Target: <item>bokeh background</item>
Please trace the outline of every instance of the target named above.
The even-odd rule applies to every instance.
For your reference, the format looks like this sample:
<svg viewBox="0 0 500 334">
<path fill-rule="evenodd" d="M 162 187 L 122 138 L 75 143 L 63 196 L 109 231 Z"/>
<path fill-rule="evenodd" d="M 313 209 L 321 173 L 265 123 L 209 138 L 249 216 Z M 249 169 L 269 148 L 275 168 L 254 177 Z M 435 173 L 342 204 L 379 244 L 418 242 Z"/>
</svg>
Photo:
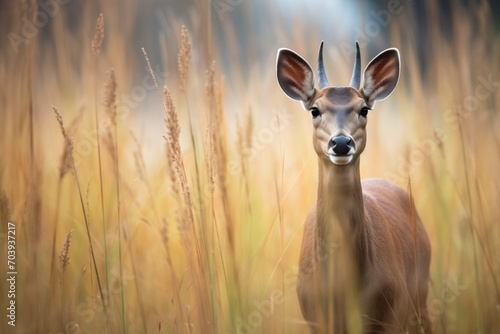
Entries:
<svg viewBox="0 0 500 334">
<path fill-rule="evenodd" d="M 500 122 L 498 112 L 500 104 L 500 5 L 494 1 L 432 1 L 389 0 L 385 1 L 190 0 L 141 1 L 11 0 L 0 2 L 0 211 L 1 333 L 304 333 L 307 327 L 301 315 L 295 291 L 298 258 L 304 219 L 316 200 L 317 158 L 313 149 L 310 115 L 280 91 L 275 78 L 275 56 L 280 46 L 295 50 L 314 66 L 319 44 L 324 39 L 327 72 L 332 85 L 347 85 L 352 71 L 354 42 L 360 42 L 363 66 L 385 48 L 398 47 L 402 58 L 401 80 L 395 92 L 369 114 L 367 147 L 361 161 L 362 177 L 384 177 L 411 191 L 432 243 L 431 285 L 428 306 L 437 333 L 493 333 L 500 328 Z M 16 327 L 8 326 L 7 237 L 8 222 L 16 223 Z M 102 12 L 103 31 L 95 27 Z"/>
</svg>

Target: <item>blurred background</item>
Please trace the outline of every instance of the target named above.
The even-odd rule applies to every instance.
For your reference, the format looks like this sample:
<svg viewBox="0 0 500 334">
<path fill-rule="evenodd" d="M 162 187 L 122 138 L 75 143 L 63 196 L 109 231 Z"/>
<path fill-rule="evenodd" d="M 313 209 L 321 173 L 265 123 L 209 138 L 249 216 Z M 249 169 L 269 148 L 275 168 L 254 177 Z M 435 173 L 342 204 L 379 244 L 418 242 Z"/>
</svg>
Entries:
<svg viewBox="0 0 500 334">
<path fill-rule="evenodd" d="M 360 44 L 363 69 L 375 55 L 389 47 L 398 47 L 402 60 L 401 79 L 394 93 L 369 113 L 367 147 L 361 159 L 362 177 L 383 177 L 410 190 L 432 243 L 431 286 L 427 306 L 437 333 L 494 333 L 500 326 L 500 134 L 498 111 L 500 104 L 500 3 L 493 1 L 383 1 L 193 0 L 137 1 L 12 0 L 0 2 L 0 158 L 0 252 L 7 258 L 9 221 L 16 225 L 16 327 L 8 325 L 9 286 L 0 283 L 1 333 L 304 333 L 306 329 L 294 288 L 304 220 L 316 200 L 317 157 L 313 149 L 310 115 L 281 92 L 275 78 L 276 53 L 281 46 L 297 51 L 314 67 L 320 41 L 325 40 L 326 69 L 331 85 L 346 86 L 351 75 L 355 40 Z M 2 277 L 7 277 L 7 263 L 1 262 Z"/>
</svg>

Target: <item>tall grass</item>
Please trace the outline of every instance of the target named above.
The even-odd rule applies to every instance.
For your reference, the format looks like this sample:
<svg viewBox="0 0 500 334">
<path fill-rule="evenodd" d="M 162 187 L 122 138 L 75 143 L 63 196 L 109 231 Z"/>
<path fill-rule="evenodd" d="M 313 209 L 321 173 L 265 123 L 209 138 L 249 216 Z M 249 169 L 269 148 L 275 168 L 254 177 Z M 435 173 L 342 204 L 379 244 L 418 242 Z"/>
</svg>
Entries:
<svg viewBox="0 0 500 334">
<path fill-rule="evenodd" d="M 336 85 L 349 80 L 353 60 L 340 46 L 355 40 L 336 31 L 324 36 L 319 25 L 297 16 L 290 27 L 286 15 L 271 3 L 245 2 L 225 12 L 221 20 L 216 9 L 199 0 L 188 6 L 173 1 L 165 3 L 129 1 L 126 5 L 115 1 L 65 5 L 15 53 L 8 39 L 1 40 L 0 78 L 5 85 L 0 92 L 0 225 L 4 234 L 8 220 L 17 222 L 17 328 L 0 321 L 0 333 L 53 333 L 102 332 L 113 333 L 303 333 L 307 327 L 300 312 L 295 287 L 303 221 L 316 200 L 317 158 L 312 148 L 310 117 L 281 93 L 275 79 L 275 55 L 278 47 L 294 48 L 313 63 L 320 40 L 325 39 L 326 66 Z M 411 2 L 362 47 L 363 64 L 387 47 L 399 47 L 402 57 L 402 78 L 395 92 L 369 115 L 367 148 L 361 159 L 362 177 L 386 177 L 406 188 L 411 178 L 411 194 L 432 241 L 431 292 L 427 302 L 437 333 L 490 332 L 500 327 L 500 177 L 500 122 L 499 118 L 500 40 L 488 2 L 449 5 L 446 11 L 429 0 L 419 10 Z M 2 32 L 21 32 L 24 17 L 31 18 L 39 8 L 28 2 L 2 4 Z M 94 27 L 101 11 L 107 24 L 100 43 Z M 6 310 L 7 289 L 0 283 L 1 309 Z M 6 255 L 6 238 L 0 238 L 0 251 Z M 261 9 L 259 27 L 253 9 Z M 159 29 L 155 14 L 163 15 Z M 368 12 L 360 0 L 359 11 Z"/>
</svg>

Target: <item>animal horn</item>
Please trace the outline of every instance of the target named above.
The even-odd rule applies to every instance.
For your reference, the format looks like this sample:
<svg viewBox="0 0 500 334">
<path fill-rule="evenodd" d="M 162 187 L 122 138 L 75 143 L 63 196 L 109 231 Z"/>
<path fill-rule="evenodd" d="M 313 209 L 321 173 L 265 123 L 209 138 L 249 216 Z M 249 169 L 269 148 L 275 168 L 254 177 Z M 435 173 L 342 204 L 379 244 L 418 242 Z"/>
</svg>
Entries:
<svg viewBox="0 0 500 334">
<path fill-rule="evenodd" d="M 320 47 L 318 57 L 318 74 L 319 88 L 322 89 L 328 86 L 329 86 L 328 80 L 326 76 L 326 73 L 324 68 L 323 55 L 323 40 L 320 45 Z"/>
<path fill-rule="evenodd" d="M 360 85 L 361 71 L 361 63 L 359 45 L 357 41 L 356 43 L 356 53 L 355 62 L 351 79 L 350 86 L 356 89 L 359 89 Z"/>
</svg>

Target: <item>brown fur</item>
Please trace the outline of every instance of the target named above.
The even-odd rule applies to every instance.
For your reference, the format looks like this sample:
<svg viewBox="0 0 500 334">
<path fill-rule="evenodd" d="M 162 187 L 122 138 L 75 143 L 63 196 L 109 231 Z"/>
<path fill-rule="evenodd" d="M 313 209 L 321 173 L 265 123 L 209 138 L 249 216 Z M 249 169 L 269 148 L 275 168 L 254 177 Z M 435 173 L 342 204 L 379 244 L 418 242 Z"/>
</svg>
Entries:
<svg viewBox="0 0 500 334">
<path fill-rule="evenodd" d="M 431 329 L 425 303 L 427 298 L 427 282 L 429 281 L 430 243 L 421 221 L 416 216 L 416 249 L 413 242 L 412 223 L 409 214 L 413 208 L 405 191 L 383 179 L 368 179 L 352 187 L 344 186 L 329 188 L 340 193 L 362 193 L 362 201 L 351 206 L 364 215 L 352 215 L 357 218 L 345 222 L 345 234 L 352 233 L 358 235 L 353 241 L 347 244 L 349 255 L 356 254 L 357 262 L 353 271 L 360 277 L 350 279 L 359 281 L 358 300 L 363 322 L 364 331 L 368 333 L 399 333 L 406 329 L 413 333 L 417 333 L 415 310 L 419 310 L 424 332 L 430 333 Z M 334 327 L 336 332 L 345 332 L 345 305 L 341 305 L 337 308 L 331 307 L 331 313 L 324 317 L 318 314 L 323 305 L 333 304 L 336 296 L 319 292 L 324 290 L 324 284 L 332 285 L 331 290 L 335 293 L 335 285 L 339 282 L 322 282 L 321 278 L 329 272 L 327 265 L 343 260 L 333 254 L 339 248 L 327 249 L 325 253 L 324 237 L 319 237 L 318 232 L 322 230 L 330 230 L 328 224 L 344 224 L 334 218 L 330 221 L 318 220 L 317 207 L 314 207 L 306 220 L 300 259 L 300 273 L 297 288 L 302 311 L 305 318 L 311 325 L 312 332 L 331 332 Z M 326 200 L 323 205 L 337 206 Z M 417 266 L 414 260 L 415 248 L 417 253 Z M 333 320 L 333 326 L 326 320 Z M 342 215 L 346 212 L 336 212 Z"/>
<path fill-rule="evenodd" d="M 359 327 L 364 333 L 431 333 L 431 326 L 426 308 L 431 254 L 430 243 L 424 227 L 408 194 L 401 188 L 383 179 L 360 180 L 360 156 L 366 145 L 366 129 L 367 119 L 361 111 L 373 108 L 376 101 L 386 98 L 396 86 L 399 76 L 399 52 L 391 48 L 372 60 L 364 71 L 364 83 L 360 90 L 352 87 L 326 87 L 319 91 L 314 88 L 312 71 L 306 61 L 289 49 L 278 53 L 278 80 L 285 93 L 292 98 L 302 101 L 304 108 L 314 111 L 312 122 L 314 129 L 313 146 L 318 156 L 319 166 L 318 201 L 306 219 L 299 266 L 300 270 L 297 289 L 302 312 L 309 324 L 312 333 L 344 333 Z M 335 153 L 333 138 L 350 138 L 349 152 Z"/>
</svg>

